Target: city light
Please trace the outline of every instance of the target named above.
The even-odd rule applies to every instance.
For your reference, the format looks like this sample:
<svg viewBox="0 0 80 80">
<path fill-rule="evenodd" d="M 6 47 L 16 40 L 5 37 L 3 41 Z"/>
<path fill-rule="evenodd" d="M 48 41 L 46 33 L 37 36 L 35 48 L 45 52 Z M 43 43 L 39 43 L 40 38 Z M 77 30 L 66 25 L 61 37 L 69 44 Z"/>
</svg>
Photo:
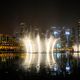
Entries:
<svg viewBox="0 0 80 80">
<path fill-rule="evenodd" d="M 65 35 L 70 35 L 70 33 L 71 32 L 67 31 L 66 30 Z"/>
<path fill-rule="evenodd" d="M 59 33 L 56 31 L 54 31 L 54 35 L 57 35 Z"/>
<path fill-rule="evenodd" d="M 34 67 L 35 71 L 33 71 L 39 73 L 42 68 L 45 68 L 45 70 L 52 74 L 56 75 L 60 73 L 61 71 L 63 74 L 67 73 L 70 74 L 72 69 L 73 64 L 71 67 L 70 61 L 72 64 L 72 60 L 75 58 L 79 58 L 76 60 L 79 60 L 80 56 L 80 44 L 75 44 L 75 45 L 73 44 L 78 42 L 74 42 L 75 40 L 76 39 L 72 37 L 74 37 L 70 31 L 70 30 L 65 29 L 65 30 L 61 32 L 61 30 L 55 30 L 55 29 L 50 32 L 48 29 L 46 33 L 44 33 L 40 32 L 39 29 L 36 28 L 34 31 L 29 30 L 28 32 L 28 30 L 22 35 L 21 36 L 18 40 L 20 41 L 19 44 L 20 45 L 14 45 L 16 44 L 15 42 L 17 41 L 13 41 L 16 39 L 12 40 L 14 39 L 10 37 L 10 44 L 6 39 L 2 39 L 0 49 L 2 53 L 1 52 L 0 57 L 2 61 L 3 62 L 7 62 L 7 59 L 12 59 L 16 57 L 18 57 L 23 60 L 22 61 L 21 64 L 18 64 L 27 71 L 29 71 L 29 72 L 33 70 Z M 17 50 L 19 51 L 20 49 L 21 53 L 22 54 L 17 54 L 16 52 Z M 13 53 L 7 53 L 10 52 L 8 51 L 13 52 Z M 1 36 L 2 38 L 5 36 Z M 65 34 L 60 34 L 63 33 Z M 71 58 L 68 57 L 70 56 Z M 14 53 L 15 52 L 15 55 Z M 64 72 L 65 70 L 65 73 Z"/>
</svg>

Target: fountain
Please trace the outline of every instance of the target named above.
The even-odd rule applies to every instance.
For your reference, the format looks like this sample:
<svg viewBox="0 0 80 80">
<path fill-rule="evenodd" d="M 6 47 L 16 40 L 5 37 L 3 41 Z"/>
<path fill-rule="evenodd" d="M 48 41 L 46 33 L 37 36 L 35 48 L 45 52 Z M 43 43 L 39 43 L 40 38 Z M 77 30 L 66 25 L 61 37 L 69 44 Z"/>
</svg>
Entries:
<svg viewBox="0 0 80 80">
<path fill-rule="evenodd" d="M 39 33 L 38 34 L 37 33 L 35 37 L 34 33 L 30 34 L 32 33 L 27 33 L 24 37 L 19 40 L 22 42 L 22 43 L 24 47 L 25 53 L 26 51 L 26 56 L 22 64 L 23 66 L 24 68 L 25 66 L 25 69 L 31 68 L 32 65 L 34 65 L 38 71 L 39 71 L 39 70 L 42 64 L 43 65 L 44 63 L 44 66 L 51 68 L 53 67 L 53 66 L 56 62 L 53 55 L 54 51 L 54 47 L 56 43 L 58 40 L 59 39 L 54 38 L 51 34 L 49 38 L 46 37 L 42 38 L 41 37 Z"/>
</svg>

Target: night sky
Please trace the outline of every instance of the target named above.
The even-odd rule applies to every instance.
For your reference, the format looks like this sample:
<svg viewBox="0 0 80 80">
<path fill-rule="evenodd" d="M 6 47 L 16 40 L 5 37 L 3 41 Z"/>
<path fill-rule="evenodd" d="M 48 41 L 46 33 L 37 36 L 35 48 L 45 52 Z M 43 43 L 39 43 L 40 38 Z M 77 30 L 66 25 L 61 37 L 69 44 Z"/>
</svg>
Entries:
<svg viewBox="0 0 80 80">
<path fill-rule="evenodd" d="M 14 0 L 8 1 L 5 0 L 3 1 L 4 0 L 0 1 L 0 33 L 8 33 L 12 34 L 15 31 L 16 27 L 19 27 L 19 24 L 22 22 L 24 22 L 29 25 L 36 26 L 40 27 L 43 31 L 44 30 L 52 26 L 62 26 L 60 27 L 65 26 L 74 26 L 75 22 L 80 18 L 80 2 L 79 4 L 78 0 L 73 1 L 71 0 L 71 2 L 67 0 L 52 0 L 54 1 L 46 0 L 36 0 L 36 1 L 34 0 L 30 1 L 32 0 L 18 1 L 16 0 L 15 2 Z"/>
</svg>

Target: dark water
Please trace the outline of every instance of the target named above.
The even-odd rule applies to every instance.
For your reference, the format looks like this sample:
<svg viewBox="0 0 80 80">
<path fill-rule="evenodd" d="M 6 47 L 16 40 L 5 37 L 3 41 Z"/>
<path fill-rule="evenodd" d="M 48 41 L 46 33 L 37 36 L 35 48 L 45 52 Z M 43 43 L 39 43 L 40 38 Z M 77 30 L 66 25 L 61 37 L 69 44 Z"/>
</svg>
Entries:
<svg viewBox="0 0 80 80">
<path fill-rule="evenodd" d="M 80 69 L 75 67 L 73 69 L 71 73 L 69 74 L 66 73 L 65 70 L 64 70 L 60 72 L 61 71 L 58 72 L 52 71 L 49 69 L 42 66 L 41 67 L 39 72 L 38 73 L 34 67 L 33 66 L 30 70 L 26 70 L 20 66 L 18 65 L 22 62 L 16 58 L 14 59 L 4 61 L 0 61 L 0 80 L 60 80 L 64 79 L 65 80 L 67 79 L 70 80 L 68 79 L 73 80 L 74 77 L 75 80 L 78 79 L 80 73 Z"/>
</svg>

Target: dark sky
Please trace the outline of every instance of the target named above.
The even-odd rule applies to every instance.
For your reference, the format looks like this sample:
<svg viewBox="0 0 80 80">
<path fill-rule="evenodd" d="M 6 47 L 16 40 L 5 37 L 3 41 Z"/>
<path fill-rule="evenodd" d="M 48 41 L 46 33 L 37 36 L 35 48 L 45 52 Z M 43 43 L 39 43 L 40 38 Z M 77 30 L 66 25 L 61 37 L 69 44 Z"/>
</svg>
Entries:
<svg viewBox="0 0 80 80">
<path fill-rule="evenodd" d="M 17 1 L 12 0 L 14 1 L 11 0 L 11 2 L 7 0 L 3 0 L 5 1 L 1 0 L 4 2 L 0 2 L 0 33 L 13 33 L 13 31 L 17 28 L 15 27 L 19 26 L 20 22 L 24 22 L 29 25 L 29 24 L 38 26 L 42 28 L 44 30 L 49 27 L 54 26 L 72 26 L 75 22 L 76 20 L 80 18 L 80 2 L 79 4 L 78 0 L 73 1 L 71 0 L 67 1 L 69 0 L 51 0 L 53 1 L 47 0 L 39 0 L 41 1 L 37 0 L 36 1 L 34 0 L 27 0 L 23 1 L 25 0 L 20 1 L 22 0 L 19 1 L 15 0 Z"/>
</svg>

